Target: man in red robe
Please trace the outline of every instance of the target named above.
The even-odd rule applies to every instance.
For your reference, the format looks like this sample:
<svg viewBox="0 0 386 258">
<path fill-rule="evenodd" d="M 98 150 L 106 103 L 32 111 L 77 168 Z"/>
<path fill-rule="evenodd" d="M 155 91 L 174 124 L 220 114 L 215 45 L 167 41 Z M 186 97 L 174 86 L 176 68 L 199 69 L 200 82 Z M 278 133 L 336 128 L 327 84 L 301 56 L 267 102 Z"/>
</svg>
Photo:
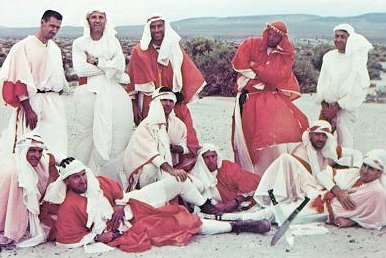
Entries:
<svg viewBox="0 0 386 258">
<path fill-rule="evenodd" d="M 138 252 L 150 249 L 151 245 L 159 246 L 168 245 L 186 245 L 193 234 L 201 233 L 212 234 L 230 232 L 245 232 L 264 233 L 270 230 L 270 223 L 266 221 L 229 222 L 201 220 L 197 215 L 190 214 L 183 206 L 175 205 L 164 205 L 178 194 L 184 194 L 188 200 L 194 201 L 195 197 L 189 193 L 186 185 L 172 178 L 163 180 L 149 185 L 139 190 L 124 193 L 118 183 L 108 178 L 102 177 L 95 177 L 92 172 L 79 161 L 75 160 L 61 168 L 61 173 L 58 179 L 47 191 L 47 199 L 55 203 L 61 203 L 56 224 L 58 243 L 68 247 L 76 247 L 99 242 L 98 247 L 108 249 L 112 247 L 118 247 L 122 250 L 129 252 Z"/>
<path fill-rule="evenodd" d="M 294 50 L 288 38 L 286 25 L 281 21 L 275 21 L 267 24 L 262 36 L 249 38 L 242 42 L 232 62 L 233 68 L 238 74 L 236 85 L 238 93 L 235 106 L 232 143 L 234 148 L 235 160 L 246 170 L 262 175 L 271 162 L 277 158 L 281 152 L 288 152 L 287 143 L 300 142 L 303 131 L 307 129 L 308 125 L 307 117 L 291 102 L 300 96 L 300 90 L 298 82 L 292 70 L 294 62 Z"/>
<path fill-rule="evenodd" d="M 231 212 L 242 209 L 241 204 L 248 204 L 252 207 L 254 203 L 252 196 L 258 185 L 260 180 L 260 176 L 244 170 L 237 164 L 228 160 L 222 160 L 221 156 L 216 147 L 210 144 L 204 144 L 198 155 L 198 159 L 194 167 L 190 173 L 194 177 L 193 182 L 204 197 L 211 199 L 212 203 L 216 205 L 221 212 Z"/>
<path fill-rule="evenodd" d="M 133 101 L 133 109 L 135 121 L 137 125 L 141 120 L 147 116 L 152 92 L 157 88 L 164 86 L 170 88 L 175 92 L 181 93 L 175 108 L 176 116 L 186 124 L 188 132 L 188 148 L 192 153 L 196 153 L 199 148 L 199 144 L 193 124 L 189 109 L 185 105 L 190 102 L 194 96 L 206 83 L 201 73 L 186 53 L 181 48 L 179 44 L 180 37 L 163 17 L 156 16 L 148 19 L 146 23 L 140 44 L 134 47 L 131 54 L 128 70 L 131 82 L 128 86 L 128 91 L 136 91 L 136 97 Z"/>
</svg>

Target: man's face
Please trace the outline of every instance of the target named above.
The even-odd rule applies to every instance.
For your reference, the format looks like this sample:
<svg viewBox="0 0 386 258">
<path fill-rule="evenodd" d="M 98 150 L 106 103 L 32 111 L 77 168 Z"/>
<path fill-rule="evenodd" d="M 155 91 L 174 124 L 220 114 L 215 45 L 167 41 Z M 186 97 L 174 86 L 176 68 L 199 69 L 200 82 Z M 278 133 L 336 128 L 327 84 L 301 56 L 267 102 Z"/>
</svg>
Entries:
<svg viewBox="0 0 386 258">
<path fill-rule="evenodd" d="M 360 177 L 363 183 L 368 183 L 377 179 L 379 179 L 382 173 L 382 171 L 378 169 L 372 167 L 364 163 L 363 164 L 360 169 Z"/>
<path fill-rule="evenodd" d="M 175 105 L 173 101 L 172 100 L 164 99 L 160 101 L 162 102 L 161 103 L 163 107 L 165 115 L 168 116 L 169 116 L 169 115 L 173 110 Z"/>
<path fill-rule="evenodd" d="M 309 134 L 311 143 L 315 150 L 320 150 L 324 147 L 326 143 L 328 138 L 326 134 L 325 133 L 315 132 L 310 132 Z"/>
<path fill-rule="evenodd" d="M 152 41 L 152 43 L 158 45 L 158 46 L 161 45 L 162 41 L 163 41 L 165 28 L 164 25 L 164 21 L 162 20 L 157 20 L 159 21 L 155 21 L 150 24 L 150 29 Z"/>
<path fill-rule="evenodd" d="M 273 48 L 277 46 L 281 41 L 282 40 L 282 36 L 274 31 L 275 30 L 269 29 L 268 32 L 267 46 Z"/>
<path fill-rule="evenodd" d="M 55 34 L 56 35 L 60 28 L 61 24 L 62 21 L 57 19 L 54 17 L 50 17 L 46 22 L 43 18 L 41 21 L 41 26 L 40 30 L 42 35 L 43 35 L 44 39 L 48 40 L 54 38 Z"/>
<path fill-rule="evenodd" d="M 218 169 L 217 160 L 217 153 L 214 151 L 208 151 L 202 154 L 202 156 L 204 161 L 210 172 L 213 172 Z"/>
<path fill-rule="evenodd" d="M 36 167 L 39 163 L 41 159 L 42 155 L 43 149 L 38 147 L 30 147 L 26 155 L 26 158 L 29 163 L 32 167 Z"/>
<path fill-rule="evenodd" d="M 68 188 L 69 189 L 76 193 L 81 194 L 85 193 L 87 190 L 87 178 L 86 171 L 84 170 L 81 171 L 75 174 L 71 175 L 64 180 L 64 181 Z"/>
<path fill-rule="evenodd" d="M 103 33 L 103 32 L 105 28 L 106 20 L 106 18 L 105 14 L 97 11 L 95 11 L 91 13 L 88 18 L 88 22 L 90 27 L 90 31 L 93 32 L 99 32 Z"/>
<path fill-rule="evenodd" d="M 336 47 L 340 53 L 345 53 L 346 43 L 349 36 L 349 35 L 346 31 L 338 30 L 336 32 L 335 30 L 335 35 L 334 42 Z"/>
</svg>

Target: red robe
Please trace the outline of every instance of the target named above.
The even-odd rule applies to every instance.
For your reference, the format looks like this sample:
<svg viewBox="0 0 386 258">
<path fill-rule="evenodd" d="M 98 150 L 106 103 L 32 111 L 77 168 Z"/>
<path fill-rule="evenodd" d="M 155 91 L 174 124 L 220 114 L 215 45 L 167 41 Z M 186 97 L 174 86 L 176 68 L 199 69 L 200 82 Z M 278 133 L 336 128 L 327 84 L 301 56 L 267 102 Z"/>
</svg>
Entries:
<svg viewBox="0 0 386 258">
<path fill-rule="evenodd" d="M 196 216 L 190 214 L 184 207 L 176 205 L 167 205 L 159 208 L 155 208 L 145 203 L 130 198 L 129 204 L 133 214 L 132 227 L 121 236 L 109 243 L 110 246 L 117 247 L 124 251 L 131 252 L 140 252 L 150 249 L 152 245 L 158 246 L 169 245 L 186 245 L 190 239 L 192 235 L 198 233 L 201 225 L 200 219 Z M 77 243 L 92 230 L 86 228 L 87 219 L 86 208 L 87 202 L 86 198 L 68 190 L 66 198 L 59 210 L 57 224 L 57 241 L 66 244 Z M 111 204 L 114 205 L 114 201 L 123 197 L 122 191 L 118 183 L 108 178 L 102 177 L 97 177 L 100 183 L 100 187 Z"/>
<path fill-rule="evenodd" d="M 155 49 L 152 44 L 150 44 L 148 50 L 144 51 L 141 50 L 139 45 L 134 47 L 131 55 L 128 70 L 131 81 L 128 87 L 129 92 L 134 90 L 134 84 L 143 84 L 153 82 L 156 88 L 163 86 L 173 89 L 173 72 L 170 62 L 167 67 L 157 63 L 158 53 Z M 199 144 L 189 111 L 186 105 L 193 97 L 205 82 L 205 80 L 200 71 L 186 53 L 183 51 L 183 61 L 181 69 L 183 84 L 182 90 L 181 92 L 185 99 L 180 103 L 176 105 L 175 110 L 176 116 L 182 120 L 186 124 L 188 133 L 188 148 L 195 153 L 199 148 Z M 150 96 L 145 96 L 142 111 L 144 117 L 148 116 L 147 115 L 151 98 Z"/>
<path fill-rule="evenodd" d="M 294 54 L 293 47 L 285 36 L 280 44 L 280 49 L 275 50 L 269 54 L 266 53 L 266 33 L 265 31 L 262 38 L 250 38 L 245 40 L 240 46 L 235 56 L 231 62 L 236 70 L 252 69 L 257 75 L 258 79 L 250 79 L 243 89 L 249 91 L 249 97 L 244 105 L 242 113 L 242 126 L 249 153 L 254 164 L 258 163 L 259 157 L 259 150 L 282 143 L 289 143 L 300 142 L 302 134 L 308 127 L 308 121 L 306 116 L 291 101 L 300 96 L 300 91 L 299 85 L 292 71 L 292 67 L 294 62 Z M 265 85 L 264 90 L 257 90 L 253 86 L 262 83 Z M 257 62 L 254 65 L 250 66 L 250 61 Z"/>
<path fill-rule="evenodd" d="M 244 193 L 250 193 L 255 191 L 260 181 L 260 176 L 254 174 L 242 169 L 239 165 L 233 162 L 227 160 L 223 160 L 221 168 L 218 170 L 217 177 L 218 182 L 216 186 L 220 194 L 221 198 L 223 202 L 229 201 L 235 199 L 237 195 Z"/>
</svg>

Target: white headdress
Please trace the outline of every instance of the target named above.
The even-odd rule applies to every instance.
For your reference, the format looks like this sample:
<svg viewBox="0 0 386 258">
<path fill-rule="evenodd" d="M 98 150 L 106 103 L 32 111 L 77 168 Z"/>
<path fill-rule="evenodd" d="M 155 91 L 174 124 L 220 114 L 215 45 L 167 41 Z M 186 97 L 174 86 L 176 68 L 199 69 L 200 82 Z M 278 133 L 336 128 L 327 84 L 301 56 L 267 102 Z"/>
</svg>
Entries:
<svg viewBox="0 0 386 258">
<path fill-rule="evenodd" d="M 221 201 L 221 198 L 216 186 L 218 182 L 217 177 L 218 170 L 211 172 L 209 170 L 203 158 L 203 154 L 209 151 L 214 151 L 217 155 L 217 165 L 218 169 L 222 167 L 222 158 L 220 153 L 217 147 L 211 144 L 207 143 L 203 145 L 198 154 L 198 157 L 195 165 L 191 171 L 190 174 L 199 179 L 202 184 L 203 189 L 200 189 L 203 196 L 207 198 L 212 198 L 218 201 Z"/>
<path fill-rule="evenodd" d="M 42 139 L 38 134 L 32 132 L 29 134 L 25 135 L 22 139 L 17 142 L 16 149 L 16 162 L 18 173 L 18 185 L 22 188 L 23 196 L 23 201 L 29 212 L 29 224 L 30 238 L 27 239 L 21 242 L 16 246 L 21 247 L 28 247 L 35 246 L 45 241 L 47 236 L 41 226 L 39 218 L 41 193 L 38 188 L 39 178 L 36 169 L 45 169 L 41 167 L 42 159 L 41 159 L 37 167 L 33 167 L 27 160 L 27 153 L 31 147 L 36 147 L 44 150 L 46 148 Z"/>
<path fill-rule="evenodd" d="M 183 86 L 181 69 L 183 60 L 183 54 L 181 48 L 179 44 L 181 38 L 173 29 L 170 24 L 166 19 L 161 16 L 155 16 L 148 19 L 147 23 L 145 24 L 143 33 L 142 37 L 140 41 L 140 46 L 141 50 L 145 51 L 147 50 L 152 39 L 150 29 L 150 24 L 155 21 L 161 20 L 164 21 L 164 28 L 165 28 L 163 41 L 160 47 L 159 54 L 157 60 L 157 62 L 167 67 L 170 61 L 173 71 L 173 92 L 180 92 Z"/>
<path fill-rule="evenodd" d="M 317 152 L 312 145 L 310 138 L 310 132 L 321 133 L 325 134 L 327 136 L 327 140 L 320 152 L 324 158 L 328 158 L 337 161 L 338 157 L 336 152 L 337 144 L 336 140 L 330 131 L 332 131 L 331 124 L 324 120 L 317 120 L 311 123 L 310 122 L 310 127 L 304 132 L 302 136 L 302 140 L 305 145 L 311 168 L 313 174 L 316 175 L 321 171 L 320 164 L 319 164 Z"/>
<path fill-rule="evenodd" d="M 113 210 L 110 203 L 104 195 L 100 187 L 99 182 L 90 169 L 85 166 L 80 160 L 74 160 L 60 169 L 60 177 L 48 187 L 46 193 L 44 200 L 52 203 L 61 204 L 65 199 L 67 191 L 67 187 L 63 180 L 74 174 L 81 172 L 85 170 L 87 178 L 87 189 L 84 195 L 87 199 L 87 222 L 86 226 L 90 229 L 92 225 L 92 232 L 100 235 L 106 227 L 106 223 L 111 217 L 113 213 Z"/>
<path fill-rule="evenodd" d="M 382 174 L 380 178 L 380 181 L 384 188 L 386 188 L 386 151 L 383 149 L 375 149 L 365 154 L 364 158 L 363 163 L 368 165 L 374 168 L 382 171 Z"/>
<path fill-rule="evenodd" d="M 347 32 L 349 35 L 346 44 L 345 54 L 350 55 L 354 55 L 358 53 L 359 52 L 363 52 L 368 53 L 373 47 L 371 43 L 363 36 L 359 34 L 357 34 L 352 26 L 348 24 L 340 24 L 336 26 L 335 26 L 333 30 L 334 32 L 338 30 L 342 30 Z"/>
<path fill-rule="evenodd" d="M 37 134 L 32 133 L 25 136 L 17 142 L 16 149 L 16 159 L 18 171 L 18 181 L 19 185 L 23 190 L 23 199 L 24 203 L 29 211 L 34 214 L 39 214 L 40 209 L 39 206 L 39 202 L 41 195 L 37 187 L 39 179 L 34 167 L 27 161 L 27 155 L 28 151 L 31 147 L 35 147 L 40 148 L 44 150 L 46 148 L 41 137 Z"/>
</svg>

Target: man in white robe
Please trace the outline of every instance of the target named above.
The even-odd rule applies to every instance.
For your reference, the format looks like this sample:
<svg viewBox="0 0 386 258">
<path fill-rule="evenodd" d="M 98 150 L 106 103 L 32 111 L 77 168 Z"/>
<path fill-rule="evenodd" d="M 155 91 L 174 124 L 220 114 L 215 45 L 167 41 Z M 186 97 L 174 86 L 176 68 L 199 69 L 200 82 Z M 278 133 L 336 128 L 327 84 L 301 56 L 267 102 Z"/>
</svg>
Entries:
<svg viewBox="0 0 386 258">
<path fill-rule="evenodd" d="M 94 169 L 97 174 L 107 176 L 121 183 L 122 163 L 122 157 L 134 127 L 131 99 L 122 86 L 129 82 L 129 78 L 125 71 L 125 60 L 120 43 L 115 36 L 116 32 L 107 18 L 105 12 L 92 9 L 84 19 L 84 32 L 83 36 L 74 40 L 72 49 L 73 67 L 79 78 L 79 86 L 75 91 L 74 97 L 75 107 L 75 145 L 71 154 Z"/>
<path fill-rule="evenodd" d="M 187 130 L 185 124 L 178 118 L 174 114 L 173 109 L 176 102 L 176 96 L 171 90 L 165 87 L 161 87 L 154 91 L 153 93 L 148 115 L 140 124 L 132 136 L 125 152 L 124 160 L 125 172 L 128 179 L 128 183 L 129 191 L 137 187 L 141 188 L 146 185 L 160 180 L 171 175 L 176 177 L 177 181 L 184 181 L 188 178 L 188 174 L 182 169 L 172 168 L 177 163 L 173 162 L 173 156 L 175 157 L 179 154 L 186 154 L 188 151 L 186 140 Z"/>
<path fill-rule="evenodd" d="M 305 196 L 309 196 L 311 200 L 301 213 L 310 215 L 323 213 L 328 215 L 328 222 L 339 227 L 349 227 L 359 224 L 361 227 L 380 230 L 386 223 L 386 198 L 385 177 L 386 151 L 382 149 L 377 149 L 369 152 L 364 157 L 362 166 L 358 168 L 343 169 L 334 171 L 331 168 L 321 171 L 316 180 L 303 170 L 287 170 L 284 185 L 274 184 L 272 188 L 279 202 L 283 203 L 285 207 L 295 203 L 296 205 L 303 200 Z M 255 199 L 263 206 L 267 206 L 268 203 L 267 196 L 263 196 L 262 185 L 261 189 L 258 188 L 255 194 Z M 269 175 L 265 174 L 262 179 L 262 183 Z"/>
<path fill-rule="evenodd" d="M 0 167 L 0 246 L 10 246 L 16 244 L 21 240 L 18 246 L 23 247 L 35 246 L 52 237 L 54 231 L 50 231 L 54 225 L 51 215 L 56 215 L 57 207 L 42 202 L 43 197 L 47 187 L 51 182 L 55 181 L 59 175 L 55 165 L 58 165 L 55 159 L 61 160 L 58 154 L 54 155 L 47 150 L 40 136 L 31 133 L 24 138 L 18 141 L 16 148 L 16 152 L 4 160 Z"/>
<path fill-rule="evenodd" d="M 303 133 L 303 142 L 297 146 L 291 154 L 283 154 L 271 164 L 262 178 L 253 198 L 263 207 L 270 205 L 270 199 L 268 196 L 268 190 L 274 189 L 274 193 L 278 202 L 282 201 L 291 202 L 297 201 L 300 196 L 309 195 L 310 198 L 315 197 L 324 189 L 330 190 L 334 186 L 324 180 L 325 171 L 329 171 L 336 174 L 336 167 L 341 168 L 338 163 L 342 157 L 346 158 L 345 163 L 346 167 L 354 167 L 359 168 L 362 163 L 362 155 L 359 151 L 341 147 L 337 145 L 334 137 L 331 132 L 331 125 L 326 121 L 322 120 L 318 120 L 311 123 L 310 128 Z M 346 196 L 338 192 L 338 199 L 348 207 L 351 205 Z M 303 183 L 297 185 L 296 180 Z"/>
<path fill-rule="evenodd" d="M 368 52 L 372 49 L 372 45 L 361 35 L 355 33 L 354 28 L 347 24 L 340 24 L 334 28 L 335 37 L 334 41 L 336 49 L 330 51 L 324 55 L 323 62 L 317 86 L 316 102 L 322 106 L 320 118 L 328 121 L 333 125 L 333 129 L 337 134 L 338 143 L 345 147 L 352 148 L 354 144 L 354 140 L 353 136 L 355 128 L 355 124 L 358 117 L 358 111 L 366 96 L 368 88 L 370 84 L 370 80 L 367 68 Z"/>
<path fill-rule="evenodd" d="M 14 152 L 15 143 L 28 132 L 32 131 L 36 131 L 43 137 L 48 148 L 52 151 L 67 154 L 67 125 L 64 104 L 60 94 L 67 85 L 64 72 L 61 51 L 57 45 L 52 39 L 60 29 L 62 19 L 62 15 L 55 11 L 51 10 L 47 10 L 42 17 L 39 31 L 34 35 L 29 36 L 15 44 L 11 49 L 2 67 L 0 74 L 0 86 L 5 103 L 16 108 L 10 120 L 8 128 L 4 131 L 0 140 L 1 144 L 0 153 L 1 158 Z"/>
</svg>

